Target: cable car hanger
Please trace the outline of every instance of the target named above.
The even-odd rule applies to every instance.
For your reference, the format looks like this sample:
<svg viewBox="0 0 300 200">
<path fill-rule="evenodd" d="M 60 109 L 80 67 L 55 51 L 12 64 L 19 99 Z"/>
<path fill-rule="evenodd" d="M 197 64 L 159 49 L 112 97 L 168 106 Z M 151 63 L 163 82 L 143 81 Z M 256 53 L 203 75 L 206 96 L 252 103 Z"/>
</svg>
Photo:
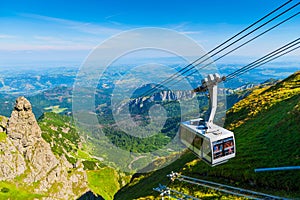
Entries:
<svg viewBox="0 0 300 200">
<path fill-rule="evenodd" d="M 206 125 L 207 125 L 208 129 L 212 129 L 212 126 L 217 107 L 217 84 L 221 82 L 226 80 L 226 77 L 224 76 L 221 78 L 219 74 L 215 73 L 216 74 L 209 74 L 206 78 L 202 80 L 202 85 L 197 88 L 194 89 L 193 92 L 204 92 L 208 90 L 209 91 L 210 107 L 210 115 Z"/>
</svg>

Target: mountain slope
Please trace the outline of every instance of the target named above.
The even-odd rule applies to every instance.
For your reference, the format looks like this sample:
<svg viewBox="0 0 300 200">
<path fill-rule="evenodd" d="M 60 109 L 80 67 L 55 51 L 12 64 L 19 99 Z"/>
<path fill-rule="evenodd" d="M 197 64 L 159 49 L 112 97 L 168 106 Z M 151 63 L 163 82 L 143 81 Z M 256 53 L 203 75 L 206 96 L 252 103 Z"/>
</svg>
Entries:
<svg viewBox="0 0 300 200">
<path fill-rule="evenodd" d="M 236 158 L 232 159 L 226 163 L 212 168 L 194 157 L 195 160 L 187 163 L 180 163 L 174 162 L 169 172 L 163 171 L 157 176 L 164 177 L 173 170 L 177 170 L 179 168 L 178 172 L 192 177 L 211 180 L 240 187 L 287 197 L 300 197 L 300 174 L 296 171 L 267 172 L 263 173 L 255 173 L 253 169 L 263 167 L 300 166 L 300 136 L 299 132 L 300 128 L 300 72 L 297 72 L 274 86 L 270 86 L 263 88 L 257 88 L 247 97 L 236 104 L 228 111 L 226 121 L 226 127 L 235 133 L 237 152 Z M 151 174 L 131 180 L 133 181 L 119 192 L 117 197 L 121 197 L 129 194 L 131 190 L 137 191 L 129 197 L 134 198 L 149 196 L 146 198 L 153 198 L 160 194 L 155 194 L 151 191 L 138 192 L 138 188 L 151 179 L 151 185 L 158 185 L 162 179 L 153 179 Z M 225 198 L 220 194 L 216 194 L 212 197 L 206 197 L 204 193 L 212 193 L 203 188 L 175 182 L 167 185 L 174 189 L 179 190 L 204 199 Z M 188 154 L 182 156 L 185 157 L 190 155 Z"/>
<path fill-rule="evenodd" d="M 284 80 L 279 82 L 273 86 L 262 87 L 262 88 L 258 87 L 251 93 L 249 97 L 237 103 L 231 108 L 227 114 L 226 119 L 229 128 L 232 129 L 239 126 L 248 120 L 254 117 L 260 113 L 262 113 L 270 108 L 280 102 L 288 99 L 296 95 L 299 95 L 300 91 L 300 72 L 297 72 L 292 75 Z"/>
<path fill-rule="evenodd" d="M 10 118 L 0 116 L 0 199 L 75 199 L 79 197 L 83 200 L 87 198 L 92 199 L 102 199 L 102 197 L 107 200 L 112 199 L 116 192 L 129 181 L 129 175 L 121 173 L 114 169 L 106 166 L 98 159 L 89 154 L 90 147 L 83 137 L 82 131 L 77 130 L 71 117 L 61 115 L 54 113 L 44 113 L 37 122 L 33 113 L 30 102 L 24 96 L 17 99 L 13 112 Z"/>
</svg>

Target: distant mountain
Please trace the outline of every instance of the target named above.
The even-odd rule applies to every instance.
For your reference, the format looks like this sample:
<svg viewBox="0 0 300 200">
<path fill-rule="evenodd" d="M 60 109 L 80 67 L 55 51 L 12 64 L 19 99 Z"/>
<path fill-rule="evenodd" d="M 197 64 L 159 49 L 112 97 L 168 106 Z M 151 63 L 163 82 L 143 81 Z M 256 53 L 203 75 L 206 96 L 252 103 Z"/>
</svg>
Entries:
<svg viewBox="0 0 300 200">
<path fill-rule="evenodd" d="M 13 107 L 14 100 L 17 96 L 24 95 L 29 99 L 33 106 L 33 112 L 38 117 L 42 115 L 45 112 L 70 113 L 72 105 L 72 86 L 76 77 L 77 69 L 60 68 L 58 69 L 40 70 L 34 71 L 30 70 L 24 71 L 14 71 L 8 70 L 0 74 L 0 105 L 1 103 L 0 112 L 1 114 L 8 117 Z M 161 91 L 154 91 L 146 96 L 151 98 L 141 100 L 139 97 L 143 95 L 150 90 L 157 86 L 156 84 L 147 84 L 136 89 L 131 98 L 137 103 L 135 107 L 138 108 L 152 100 L 159 101 L 164 101 L 181 100 L 186 94 L 189 99 L 192 94 L 188 94 L 188 91 L 169 91 L 163 86 L 161 87 Z M 110 100 L 114 85 L 114 81 L 118 79 L 120 75 L 114 71 L 105 74 L 105 79 L 100 81 L 96 91 L 96 109 L 98 113 L 104 112 L 106 115 L 110 105 Z M 260 82 L 249 82 L 241 81 L 237 84 L 231 83 L 230 88 L 225 90 L 226 94 L 232 94 L 239 90 L 250 89 L 258 84 Z M 234 99 L 234 94 L 229 100 L 229 107 L 242 98 L 241 94 L 235 102 Z M 276 79 L 271 79 L 266 82 L 270 83 Z M 123 69 L 126 73 L 126 67 Z M 145 105 L 144 109 L 148 107 Z M 123 71 L 120 74 L 124 73 Z"/>
<path fill-rule="evenodd" d="M 129 103 L 129 108 L 132 114 L 133 113 L 144 113 L 148 111 L 150 107 L 156 103 L 169 102 L 175 101 L 186 100 L 194 98 L 197 95 L 191 91 L 176 91 L 162 90 L 164 91 L 157 92 L 152 94 L 152 95 L 144 97 L 144 96 L 132 99 Z M 125 108 L 120 107 L 119 109 L 120 111 Z"/>
<path fill-rule="evenodd" d="M 197 178 L 205 179 L 236 186 L 292 198 L 300 197 L 300 174 L 296 171 L 267 172 L 263 173 L 255 173 L 253 169 L 264 167 L 300 166 L 300 137 L 299 133 L 300 127 L 300 72 L 297 72 L 272 86 L 258 87 L 253 90 L 247 97 L 237 103 L 227 112 L 226 123 L 226 127 L 235 133 L 236 141 L 237 153 L 236 157 L 224 164 L 215 167 L 211 167 L 202 162 L 190 153 L 186 153 L 179 159 L 166 168 L 149 174 L 136 174 L 129 184 L 117 193 L 116 199 L 153 199 L 160 195 L 151 189 L 157 187 L 159 183 L 166 184 L 171 188 L 203 199 L 208 198 L 213 199 L 220 198 L 224 194 L 188 184 L 176 182 L 170 183 L 167 178 L 166 175 L 172 171 L 176 171 L 185 175 Z M 138 189 L 143 187 L 143 191 Z"/>
<path fill-rule="evenodd" d="M 70 87 L 62 86 L 58 86 L 51 89 L 43 91 L 37 94 L 32 95 L 28 95 L 27 98 L 31 103 L 33 106 L 33 112 L 35 116 L 39 117 L 45 112 L 53 112 L 65 114 L 66 113 L 71 112 L 72 102 L 72 88 Z M 17 98 L 13 95 L 1 95 L 0 93 L 0 104 L 2 105 L 0 108 L 0 114 L 9 117 L 12 109 L 13 109 L 14 105 L 14 100 Z"/>
<path fill-rule="evenodd" d="M 76 77 L 77 69 L 71 68 L 60 67 L 59 69 L 54 68 L 52 69 L 39 69 L 31 70 L 33 69 L 22 70 L 12 69 L 1 72 L 0 77 L 0 94 L 6 94 L 13 95 L 14 97 L 22 95 L 26 95 L 31 96 L 39 93 L 43 91 L 48 90 L 57 86 L 72 86 Z"/>
</svg>

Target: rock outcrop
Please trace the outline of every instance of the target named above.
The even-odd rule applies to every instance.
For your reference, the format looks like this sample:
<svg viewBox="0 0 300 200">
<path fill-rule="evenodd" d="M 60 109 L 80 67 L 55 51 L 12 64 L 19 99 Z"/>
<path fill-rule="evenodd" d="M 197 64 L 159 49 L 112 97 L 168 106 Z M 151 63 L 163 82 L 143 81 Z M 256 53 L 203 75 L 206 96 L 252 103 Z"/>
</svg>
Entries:
<svg viewBox="0 0 300 200">
<path fill-rule="evenodd" d="M 160 91 L 162 92 L 155 93 L 148 97 L 141 97 L 133 99 L 130 103 L 131 106 L 142 107 L 144 103 L 155 102 L 160 101 L 158 102 L 167 101 L 171 101 L 187 99 L 195 97 L 196 94 L 190 91 Z"/>
<path fill-rule="evenodd" d="M 16 100 L 16 103 L 8 122 L 7 129 L 7 134 L 13 142 L 15 147 L 19 150 L 19 152 L 23 154 L 28 158 L 28 156 L 32 156 L 32 150 L 37 142 L 41 142 L 41 130 L 36 121 L 34 114 L 32 112 L 32 108 L 30 103 L 25 97 L 21 97 Z"/>
<path fill-rule="evenodd" d="M 6 121 L 2 119 L 0 125 L 2 132 L 6 131 L 7 135 L 6 139 L 0 142 L 0 180 L 13 181 L 17 176 L 22 175 L 24 184 L 34 184 L 35 186 L 34 192 L 48 195 L 47 199 L 73 199 L 77 197 L 81 194 L 87 191 L 87 177 L 82 165 L 73 170 L 73 167 L 64 156 L 60 157 L 56 157 L 52 151 L 50 146 L 42 137 L 42 132 L 34 116 L 30 102 L 25 97 L 19 97 L 16 101 L 15 106 L 10 118 Z"/>
</svg>

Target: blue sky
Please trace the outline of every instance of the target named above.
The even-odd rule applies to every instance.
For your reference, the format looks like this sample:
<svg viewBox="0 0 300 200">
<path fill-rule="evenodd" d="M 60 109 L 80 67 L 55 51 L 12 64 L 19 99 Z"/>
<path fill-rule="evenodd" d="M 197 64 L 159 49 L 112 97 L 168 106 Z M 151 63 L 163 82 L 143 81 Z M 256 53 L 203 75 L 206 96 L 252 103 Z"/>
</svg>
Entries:
<svg viewBox="0 0 300 200">
<path fill-rule="evenodd" d="M 54 0 L 50 1 L 30 0 L 25 1 L 21 0 L 17 1 L 0 0 L 0 67 L 11 66 L 48 66 L 71 65 L 79 66 L 91 50 L 100 43 L 114 35 L 130 29 L 145 27 L 158 27 L 171 29 L 187 35 L 201 45 L 205 50 L 209 50 L 285 2 L 281 0 L 242 0 L 185 0 L 147 0 L 122 0 L 64 1 Z M 236 52 L 224 62 L 232 62 L 238 58 L 249 58 L 258 57 L 282 45 L 299 37 L 300 29 L 300 17 L 298 16 L 291 21 L 283 25 L 247 46 Z M 300 52 L 298 50 L 289 56 L 295 59 L 300 56 Z"/>
</svg>

